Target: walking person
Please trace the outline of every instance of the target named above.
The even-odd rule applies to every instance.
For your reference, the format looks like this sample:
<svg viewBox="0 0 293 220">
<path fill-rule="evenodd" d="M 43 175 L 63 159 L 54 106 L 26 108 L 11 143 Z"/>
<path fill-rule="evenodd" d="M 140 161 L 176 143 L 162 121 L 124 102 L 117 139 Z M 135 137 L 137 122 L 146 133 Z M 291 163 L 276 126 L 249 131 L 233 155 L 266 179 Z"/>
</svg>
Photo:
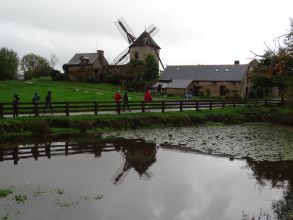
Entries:
<svg viewBox="0 0 293 220">
<path fill-rule="evenodd" d="M 48 92 L 45 98 L 45 104 L 44 113 L 45 113 L 47 108 L 49 108 L 50 109 L 52 114 L 53 114 L 53 109 L 51 105 L 51 91 L 48 91 Z"/>
<path fill-rule="evenodd" d="M 40 99 L 40 97 L 38 93 L 35 93 L 34 97 L 33 95 L 32 101 L 34 105 L 38 104 L 38 103 Z"/>
<path fill-rule="evenodd" d="M 147 89 L 146 93 L 145 91 L 144 100 L 146 102 L 151 102 L 152 101 L 152 97 L 151 94 L 150 89 Z"/>
<path fill-rule="evenodd" d="M 19 105 L 19 98 L 17 94 L 15 94 L 12 102 L 13 106 L 13 117 L 18 117 Z"/>
<path fill-rule="evenodd" d="M 35 93 L 35 94 L 32 99 L 32 100 L 34 107 L 33 114 L 34 112 L 37 117 L 38 113 L 38 103 L 40 99 L 40 97 L 38 93 Z"/>
<path fill-rule="evenodd" d="M 125 109 L 125 106 L 128 110 L 130 113 L 130 110 L 128 100 L 129 99 L 128 94 L 129 93 L 125 92 L 123 98 L 123 113 Z"/>
<path fill-rule="evenodd" d="M 120 103 L 122 99 L 122 95 L 121 97 L 120 91 L 117 91 L 114 97 L 116 104 L 116 110 L 119 114 L 120 110 Z"/>
<path fill-rule="evenodd" d="M 145 93 L 144 97 L 144 101 L 145 103 L 149 103 L 152 102 L 152 98 L 151 93 L 149 88 L 148 88 Z M 149 109 L 148 112 L 150 111 Z"/>
</svg>

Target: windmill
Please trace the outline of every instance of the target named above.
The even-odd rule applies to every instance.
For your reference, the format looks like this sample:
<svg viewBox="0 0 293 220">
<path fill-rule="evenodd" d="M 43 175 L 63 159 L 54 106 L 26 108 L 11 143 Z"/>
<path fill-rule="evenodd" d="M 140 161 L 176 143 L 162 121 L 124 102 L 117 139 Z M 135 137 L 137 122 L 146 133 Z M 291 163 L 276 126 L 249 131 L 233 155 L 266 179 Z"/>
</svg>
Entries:
<svg viewBox="0 0 293 220">
<path fill-rule="evenodd" d="M 120 184 L 125 178 L 131 169 L 134 169 L 139 175 L 141 179 L 148 180 L 152 178 L 153 174 L 149 171 L 148 170 L 155 161 L 156 163 L 156 153 L 157 151 L 155 146 L 151 144 L 147 144 L 143 142 L 140 143 L 136 141 L 135 146 L 122 146 L 120 153 L 121 155 L 124 159 L 124 163 L 111 179 L 111 180 L 114 184 L 115 185 Z"/>
<path fill-rule="evenodd" d="M 119 18 L 115 23 L 115 25 L 123 37 L 127 42 L 129 44 L 128 48 L 127 48 L 116 57 L 113 61 L 115 65 L 119 65 L 124 64 L 130 59 L 131 60 L 132 59 L 145 60 L 146 56 L 148 53 L 153 54 L 155 58 L 159 61 L 164 70 L 164 66 L 160 58 L 159 54 L 159 50 L 161 49 L 153 39 L 152 37 L 160 30 L 156 27 L 157 26 L 151 25 L 147 28 L 145 30 L 139 37 L 136 37 L 131 29 L 124 19 L 125 18 Z M 144 48 L 143 50 L 141 49 Z"/>
</svg>

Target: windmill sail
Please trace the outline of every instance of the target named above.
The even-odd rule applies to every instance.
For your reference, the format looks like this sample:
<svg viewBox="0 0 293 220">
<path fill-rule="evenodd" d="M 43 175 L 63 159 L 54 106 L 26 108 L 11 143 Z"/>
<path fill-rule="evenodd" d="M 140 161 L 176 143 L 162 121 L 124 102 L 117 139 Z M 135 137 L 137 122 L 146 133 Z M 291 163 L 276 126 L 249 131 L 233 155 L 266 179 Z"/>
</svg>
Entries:
<svg viewBox="0 0 293 220">
<path fill-rule="evenodd" d="M 159 30 L 156 26 L 152 24 L 152 25 L 149 26 L 146 30 L 152 38 L 154 36 L 158 33 Z"/>
<path fill-rule="evenodd" d="M 126 41 L 130 44 L 134 42 L 136 38 L 133 32 L 129 26 L 125 21 L 124 18 L 119 18 L 121 19 L 118 19 L 115 23 L 116 26 L 119 31 Z"/>
<path fill-rule="evenodd" d="M 117 56 L 113 61 L 115 65 L 121 64 L 119 65 L 126 63 L 129 59 L 129 55 L 128 57 L 129 51 L 129 49 L 127 48 Z"/>
</svg>

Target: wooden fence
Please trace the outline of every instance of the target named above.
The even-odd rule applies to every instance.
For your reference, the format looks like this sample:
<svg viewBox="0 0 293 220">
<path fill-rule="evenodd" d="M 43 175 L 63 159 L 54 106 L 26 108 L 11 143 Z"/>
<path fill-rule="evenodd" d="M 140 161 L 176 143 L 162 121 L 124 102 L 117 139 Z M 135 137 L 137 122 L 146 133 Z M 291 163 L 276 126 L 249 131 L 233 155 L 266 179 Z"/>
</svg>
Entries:
<svg viewBox="0 0 293 220">
<path fill-rule="evenodd" d="M 123 102 L 119 103 L 111 102 L 83 101 L 85 102 L 53 102 L 52 105 L 53 111 L 49 108 L 45 108 L 45 103 L 41 102 L 34 104 L 30 102 L 19 102 L 18 107 L 16 113 L 13 108 L 13 104 L 8 102 L 0 103 L 0 118 L 3 118 L 5 116 L 21 115 L 30 116 L 38 116 L 42 114 L 54 113 L 55 114 L 68 116 L 73 113 L 74 114 L 78 113 L 95 114 L 110 112 L 115 112 L 120 115 L 124 110 L 128 111 Z M 251 103 L 256 104 L 269 106 L 274 105 L 284 105 L 288 102 L 281 103 L 281 100 L 251 100 L 243 102 L 237 101 L 214 101 L 210 100 L 206 101 L 186 100 L 163 100 L 161 101 L 153 101 L 147 103 L 143 101 L 132 101 L 128 103 L 131 111 L 144 113 L 148 111 L 155 111 L 159 112 L 172 111 L 178 111 L 189 110 L 194 109 L 194 110 L 219 108 L 232 107 Z"/>
</svg>

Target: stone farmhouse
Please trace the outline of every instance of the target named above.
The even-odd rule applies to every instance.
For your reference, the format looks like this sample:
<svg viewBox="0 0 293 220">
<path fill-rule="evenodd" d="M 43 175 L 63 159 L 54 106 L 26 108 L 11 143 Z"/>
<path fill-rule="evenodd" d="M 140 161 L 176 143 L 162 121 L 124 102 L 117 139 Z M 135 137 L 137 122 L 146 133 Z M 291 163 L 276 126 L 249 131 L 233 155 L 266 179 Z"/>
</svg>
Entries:
<svg viewBox="0 0 293 220">
<path fill-rule="evenodd" d="M 158 83 L 153 86 L 158 92 L 162 92 L 168 95 L 183 95 L 187 93 L 190 93 L 195 96 L 216 96 L 239 95 L 243 97 L 248 96 L 252 85 L 250 74 L 254 67 L 259 63 L 255 60 L 254 60 L 247 64 L 240 64 L 239 61 L 235 61 L 233 65 L 181 65 L 167 66 L 164 72 L 160 77 Z"/>
<path fill-rule="evenodd" d="M 63 65 L 63 68 L 69 80 L 76 81 L 98 81 L 102 79 L 103 77 L 103 68 L 109 65 L 108 64 L 108 63 L 104 56 L 104 51 L 100 50 L 97 50 L 97 53 L 79 53 L 75 54 L 69 62 Z"/>
</svg>

